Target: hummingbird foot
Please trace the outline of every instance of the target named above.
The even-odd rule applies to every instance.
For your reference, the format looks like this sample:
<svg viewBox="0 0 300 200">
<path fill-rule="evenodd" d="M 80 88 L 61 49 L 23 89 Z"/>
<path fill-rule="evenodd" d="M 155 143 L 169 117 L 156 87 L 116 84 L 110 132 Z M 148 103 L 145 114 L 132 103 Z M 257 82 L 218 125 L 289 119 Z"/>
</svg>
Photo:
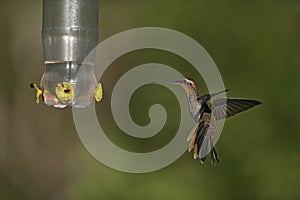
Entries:
<svg viewBox="0 0 300 200">
<path fill-rule="evenodd" d="M 220 163 L 217 153 L 216 149 L 213 147 L 211 151 L 211 164 L 215 166 L 217 163 Z"/>
</svg>

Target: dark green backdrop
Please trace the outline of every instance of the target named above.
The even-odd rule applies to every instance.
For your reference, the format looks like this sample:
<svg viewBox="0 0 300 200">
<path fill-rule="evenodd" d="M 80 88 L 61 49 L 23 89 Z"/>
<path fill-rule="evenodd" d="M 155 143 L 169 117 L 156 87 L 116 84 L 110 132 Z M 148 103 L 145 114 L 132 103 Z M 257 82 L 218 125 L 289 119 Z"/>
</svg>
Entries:
<svg viewBox="0 0 300 200">
<path fill-rule="evenodd" d="M 6 200 L 21 199 L 70 199 L 75 200 L 122 199 L 126 200 L 139 199 L 274 199 L 300 199 L 300 172 L 300 108 L 299 104 L 300 78 L 300 0 L 269 0 L 251 1 L 229 0 L 224 1 L 182 0 L 151 1 L 141 0 L 103 0 L 100 4 L 100 41 L 127 29 L 147 26 L 164 27 L 179 31 L 193 38 L 207 50 L 216 63 L 222 75 L 226 87 L 231 89 L 229 96 L 260 99 L 264 104 L 227 121 L 217 146 L 222 163 L 215 167 L 208 164 L 203 165 L 192 159 L 192 155 L 187 153 L 171 165 L 161 170 L 146 174 L 128 174 L 116 171 L 105 166 L 94 159 L 81 144 L 73 124 L 71 109 L 53 109 L 42 104 L 36 105 L 33 92 L 28 86 L 31 81 L 38 82 L 43 71 L 43 59 L 40 33 L 41 29 L 42 1 L 0 0 L 0 58 L 1 62 L 0 87 L 0 199 Z M 98 114 L 111 140 L 126 149 L 143 152 L 163 146 L 173 137 L 170 133 L 175 132 L 179 121 L 178 102 L 169 91 L 159 86 L 151 85 L 140 88 L 133 96 L 130 105 L 132 116 L 139 125 L 148 124 L 148 109 L 151 104 L 158 102 L 166 105 L 170 117 L 164 130 L 158 135 L 151 139 L 143 141 L 128 137 L 117 128 L 111 117 L 109 94 L 120 76 L 135 65 L 150 62 L 164 63 L 174 67 L 187 76 L 193 77 L 200 82 L 201 91 L 205 92 L 206 88 L 200 76 L 194 76 L 194 70 L 188 70 L 188 65 L 185 61 L 170 53 L 152 50 L 144 50 L 126 54 L 114 62 L 101 80 L 106 95 L 102 103 L 96 106 Z M 158 91 L 162 96 L 155 98 Z"/>
</svg>

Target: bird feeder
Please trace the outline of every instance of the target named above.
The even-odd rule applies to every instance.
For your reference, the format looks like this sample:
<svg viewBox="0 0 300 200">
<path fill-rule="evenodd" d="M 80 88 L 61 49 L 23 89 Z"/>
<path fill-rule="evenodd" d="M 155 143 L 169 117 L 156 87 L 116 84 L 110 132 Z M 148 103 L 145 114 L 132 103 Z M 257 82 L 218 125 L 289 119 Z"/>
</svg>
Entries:
<svg viewBox="0 0 300 200">
<path fill-rule="evenodd" d="M 85 59 L 90 52 L 96 47 L 98 38 L 98 24 L 99 0 L 43 0 L 43 10 L 42 39 L 44 58 L 44 72 L 39 87 L 35 83 L 30 86 L 36 89 L 36 102 L 39 103 L 39 97 L 42 96 L 43 102 L 47 105 L 59 108 L 63 108 L 67 106 L 72 106 L 82 108 L 90 105 L 95 100 L 100 101 L 102 97 L 102 86 L 97 81 L 94 74 L 94 64 L 95 56 L 89 56 L 89 60 Z"/>
</svg>

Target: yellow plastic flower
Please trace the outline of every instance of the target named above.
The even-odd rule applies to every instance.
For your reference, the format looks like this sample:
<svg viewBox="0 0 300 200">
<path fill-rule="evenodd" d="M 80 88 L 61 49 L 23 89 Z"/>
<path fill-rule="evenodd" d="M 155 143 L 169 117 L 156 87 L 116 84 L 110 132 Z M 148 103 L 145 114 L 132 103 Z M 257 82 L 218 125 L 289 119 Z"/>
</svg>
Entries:
<svg viewBox="0 0 300 200">
<path fill-rule="evenodd" d="M 96 88 L 95 91 L 95 99 L 98 103 L 99 102 L 102 100 L 103 95 L 102 84 L 100 83 L 98 83 Z"/>
<path fill-rule="evenodd" d="M 74 90 L 73 85 L 67 82 L 62 82 L 64 83 L 59 83 L 56 88 L 55 91 L 58 98 L 62 101 L 67 102 L 71 100 L 72 100 L 74 94 Z"/>
<path fill-rule="evenodd" d="M 39 101 L 39 96 L 43 94 L 43 91 L 37 87 L 37 85 L 33 83 L 32 84 L 31 82 L 30 87 L 35 89 L 36 91 L 36 102 L 38 105 Z"/>
</svg>

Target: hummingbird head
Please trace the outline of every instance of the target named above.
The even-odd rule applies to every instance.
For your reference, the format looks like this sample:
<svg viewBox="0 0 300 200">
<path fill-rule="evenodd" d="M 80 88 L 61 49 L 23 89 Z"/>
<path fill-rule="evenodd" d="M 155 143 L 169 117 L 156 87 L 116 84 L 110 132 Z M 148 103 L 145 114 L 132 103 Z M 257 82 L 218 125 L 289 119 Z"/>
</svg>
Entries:
<svg viewBox="0 0 300 200">
<path fill-rule="evenodd" d="M 182 80 L 168 81 L 156 81 L 156 83 L 167 83 L 174 84 L 178 85 L 184 89 L 187 94 L 194 93 L 197 95 L 199 94 L 197 83 L 193 79 L 189 78 L 186 78 Z"/>
<path fill-rule="evenodd" d="M 182 87 L 187 93 L 194 92 L 198 92 L 198 90 L 197 83 L 195 82 L 196 81 L 190 78 L 184 78 L 186 79 L 175 81 L 174 80 L 174 84 L 176 84 Z"/>
</svg>

